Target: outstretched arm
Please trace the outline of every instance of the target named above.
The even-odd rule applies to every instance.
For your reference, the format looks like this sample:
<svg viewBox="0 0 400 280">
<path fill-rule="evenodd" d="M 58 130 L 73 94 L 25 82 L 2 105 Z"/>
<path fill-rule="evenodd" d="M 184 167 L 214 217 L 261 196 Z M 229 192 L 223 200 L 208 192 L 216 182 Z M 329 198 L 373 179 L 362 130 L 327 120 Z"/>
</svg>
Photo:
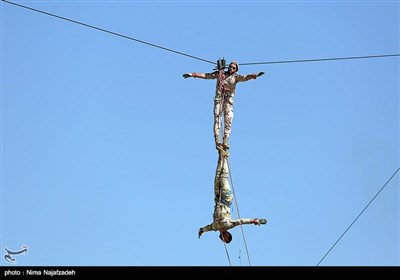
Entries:
<svg viewBox="0 0 400 280">
<path fill-rule="evenodd" d="M 267 222 L 267 220 L 265 219 L 260 219 L 256 218 L 254 219 L 245 219 L 233 220 L 232 219 L 230 228 L 236 227 L 236 226 L 244 224 L 252 224 L 257 225 L 266 224 Z"/>
<path fill-rule="evenodd" d="M 257 72 L 259 73 L 249 74 L 245 76 L 244 77 L 245 81 L 247 81 L 251 79 L 256 79 L 256 78 L 265 74 L 265 72 Z"/>
<path fill-rule="evenodd" d="M 183 76 L 185 79 L 191 77 L 195 78 L 199 78 L 206 79 L 206 74 L 204 73 L 187 73 L 183 74 Z"/>
<path fill-rule="evenodd" d="M 206 226 L 199 229 L 198 233 L 198 237 L 200 240 L 201 235 L 205 232 L 211 231 L 214 230 L 214 231 L 216 230 L 212 228 L 212 224 L 210 224 Z"/>
</svg>

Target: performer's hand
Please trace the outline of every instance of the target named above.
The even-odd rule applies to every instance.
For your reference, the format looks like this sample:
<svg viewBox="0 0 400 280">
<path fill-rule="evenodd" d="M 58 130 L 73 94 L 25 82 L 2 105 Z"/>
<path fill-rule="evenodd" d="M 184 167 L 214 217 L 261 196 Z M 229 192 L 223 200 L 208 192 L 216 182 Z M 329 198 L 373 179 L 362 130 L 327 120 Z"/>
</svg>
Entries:
<svg viewBox="0 0 400 280">
<path fill-rule="evenodd" d="M 198 234 L 198 235 L 199 240 L 204 231 L 201 229 L 199 229 Z"/>
<path fill-rule="evenodd" d="M 261 76 L 265 74 L 266 73 L 262 71 L 257 73 L 257 77 Z"/>
<path fill-rule="evenodd" d="M 186 73 L 182 75 L 184 79 L 185 77 L 185 79 L 193 76 L 192 75 L 191 73 L 190 73 Z"/>
</svg>

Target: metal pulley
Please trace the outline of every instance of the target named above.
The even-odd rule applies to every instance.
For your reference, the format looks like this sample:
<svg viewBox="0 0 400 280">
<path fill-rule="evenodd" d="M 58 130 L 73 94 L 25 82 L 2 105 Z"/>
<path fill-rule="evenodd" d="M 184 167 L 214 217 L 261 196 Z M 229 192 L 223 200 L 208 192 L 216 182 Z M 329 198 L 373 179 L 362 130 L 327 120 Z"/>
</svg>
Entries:
<svg viewBox="0 0 400 280">
<path fill-rule="evenodd" d="M 223 57 L 221 60 L 220 58 L 217 62 L 217 65 L 215 69 L 213 70 L 224 70 L 226 67 L 226 61 Z"/>
</svg>

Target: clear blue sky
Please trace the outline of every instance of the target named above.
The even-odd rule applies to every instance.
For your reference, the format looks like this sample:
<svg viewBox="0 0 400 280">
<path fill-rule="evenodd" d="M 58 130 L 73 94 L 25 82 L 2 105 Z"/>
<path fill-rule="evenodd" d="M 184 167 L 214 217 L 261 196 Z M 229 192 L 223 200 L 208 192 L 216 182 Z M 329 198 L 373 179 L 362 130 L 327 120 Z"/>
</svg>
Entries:
<svg viewBox="0 0 400 280">
<path fill-rule="evenodd" d="M 23 244 L 29 247 L 28 254 L 16 256 L 18 265 L 229 266 L 225 249 L 216 232 L 206 233 L 198 240 L 197 229 L 211 222 L 213 209 L 213 182 L 217 159 L 212 130 L 215 81 L 181 78 L 184 72 L 212 72 L 213 64 L 170 52 L 1 2 L 1 265 L 10 265 L 3 260 L 4 248 L 19 250 Z M 241 66 L 239 73 L 244 74 L 266 71 L 265 76 L 238 85 L 231 139 L 231 171 L 241 218 L 263 217 L 269 221 L 265 226 L 243 226 L 251 266 L 315 266 L 399 167 L 399 57 Z M 15 1 L 18 3 L 215 62 L 222 57 L 242 63 L 376 55 L 400 53 L 399 1 L 180 1 Z M 397 174 L 319 265 L 330 266 L 399 266 L 399 174 Z M 241 229 L 232 229 L 233 241 L 227 246 L 232 265 L 249 266 Z"/>
</svg>

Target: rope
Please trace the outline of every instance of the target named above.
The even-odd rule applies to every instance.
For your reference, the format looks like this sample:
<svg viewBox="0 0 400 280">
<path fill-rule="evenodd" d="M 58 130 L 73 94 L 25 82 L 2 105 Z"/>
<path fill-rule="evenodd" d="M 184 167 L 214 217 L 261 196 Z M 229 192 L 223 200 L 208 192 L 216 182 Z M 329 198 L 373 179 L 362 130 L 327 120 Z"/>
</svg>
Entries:
<svg viewBox="0 0 400 280">
<path fill-rule="evenodd" d="M 232 266 L 228 250 L 226 244 L 226 243 L 223 239 L 223 242 L 225 250 L 228 260 L 230 266 Z"/>
<path fill-rule="evenodd" d="M 219 112 L 218 113 L 217 120 L 218 124 L 217 125 L 219 132 L 218 139 L 218 143 L 222 143 L 220 136 L 221 135 L 222 125 L 222 116 L 224 107 L 225 97 L 225 85 L 223 82 L 225 78 L 225 75 L 223 70 L 219 70 L 218 77 L 220 96 Z"/>
<path fill-rule="evenodd" d="M 218 132 L 219 130 L 218 138 L 214 139 L 219 143 L 222 143 L 220 136 L 221 135 L 222 125 L 222 116 L 224 107 L 225 89 L 225 85 L 223 82 L 225 78 L 224 70 L 222 69 L 223 70 L 219 70 L 217 79 L 219 83 L 219 90 L 220 94 L 219 105 L 219 109 L 218 114 L 216 118 L 217 126 Z M 220 183 L 219 196 L 219 203 L 221 204 L 222 191 L 221 188 L 222 184 L 222 180 L 221 175 L 224 170 L 224 161 L 227 160 L 227 164 L 228 162 L 227 158 L 225 158 L 225 156 L 220 154 L 219 157 L 219 164 L 221 164 L 221 168 L 219 176 Z M 232 266 L 229 253 L 224 238 L 222 238 L 225 250 L 228 260 L 230 266 Z M 230 168 L 228 163 L 228 173 Z M 220 234 L 222 234 L 222 231 L 220 230 Z M 219 211 L 217 211 L 219 215 L 220 215 Z M 221 217 L 217 217 L 218 219 Z"/>
<path fill-rule="evenodd" d="M 229 160 L 227 160 L 229 172 L 230 179 L 231 181 L 232 189 L 234 197 L 236 209 L 238 216 L 239 220 L 241 219 L 240 216 L 238 205 L 234 188 L 233 181 L 231 173 L 231 169 L 230 167 Z M 248 249 L 247 244 L 245 237 L 243 226 L 244 225 L 240 224 L 241 229 L 244 242 L 247 256 L 249 264 L 250 267 L 251 265 L 251 263 Z"/>
<path fill-rule="evenodd" d="M 220 70 L 218 74 L 218 78 L 220 83 L 219 85 L 220 95 L 220 106 L 219 113 L 217 117 L 218 127 L 219 130 L 219 134 L 221 134 L 222 126 L 222 116 L 224 107 L 225 89 L 225 85 L 222 83 L 225 78 L 225 76 L 223 70 Z M 235 204 L 238 217 L 239 221 L 241 219 L 239 211 L 238 205 L 234 188 L 232 176 L 230 170 L 230 166 L 228 158 L 225 159 L 227 161 L 229 177 L 231 182 L 233 195 L 234 195 Z M 244 241 L 249 266 L 251 266 L 251 262 L 248 249 L 247 244 L 245 237 L 243 226 L 244 225 L 240 224 L 241 229 L 243 238 L 243 243 Z M 229 263 L 231 264 L 230 258 L 225 241 L 223 239 L 225 249 Z M 220 189 L 219 196 L 219 201 L 221 204 L 221 191 Z M 222 163 L 221 173 L 222 173 L 224 165 Z M 220 135 L 218 135 L 218 140 L 220 140 Z M 222 156 L 224 160 L 224 156 Z M 241 264 L 241 260 L 240 258 L 240 262 Z"/>
</svg>

